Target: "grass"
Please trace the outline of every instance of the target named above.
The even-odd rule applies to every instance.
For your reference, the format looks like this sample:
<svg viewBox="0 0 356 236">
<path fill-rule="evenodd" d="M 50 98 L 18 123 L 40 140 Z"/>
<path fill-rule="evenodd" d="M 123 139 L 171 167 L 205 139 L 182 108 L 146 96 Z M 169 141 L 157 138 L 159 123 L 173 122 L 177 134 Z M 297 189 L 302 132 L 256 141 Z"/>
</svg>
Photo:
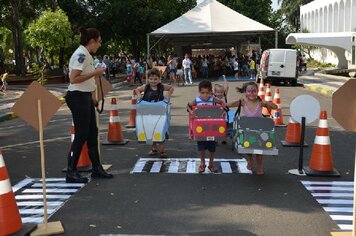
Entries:
<svg viewBox="0 0 356 236">
<path fill-rule="evenodd" d="M 329 63 L 322 63 L 318 61 L 310 59 L 307 59 L 307 67 L 310 68 L 335 68 L 336 66 L 336 65 Z"/>
</svg>

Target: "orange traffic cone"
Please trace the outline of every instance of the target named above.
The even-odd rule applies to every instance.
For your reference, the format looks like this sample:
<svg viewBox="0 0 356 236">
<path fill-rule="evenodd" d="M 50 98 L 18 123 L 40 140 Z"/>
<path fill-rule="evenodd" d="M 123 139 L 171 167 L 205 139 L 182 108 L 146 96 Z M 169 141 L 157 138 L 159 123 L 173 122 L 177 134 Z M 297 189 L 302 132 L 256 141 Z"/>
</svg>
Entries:
<svg viewBox="0 0 356 236">
<path fill-rule="evenodd" d="M 281 104 L 280 97 L 280 92 L 279 88 L 276 88 L 275 91 L 273 102 L 274 103 L 276 104 L 278 108 L 274 110 L 271 111 L 275 126 L 285 126 L 285 124 L 283 122 L 283 116 L 281 107 L 280 102 Z"/>
<path fill-rule="evenodd" d="M 101 144 L 106 145 L 123 145 L 125 144 L 129 141 L 123 138 L 123 134 L 121 126 L 119 113 L 117 107 L 116 99 L 112 97 L 111 105 L 112 107 L 110 113 L 107 141 L 106 141 Z"/>
<path fill-rule="evenodd" d="M 261 99 L 262 100 L 266 99 L 265 98 L 265 96 L 264 83 L 263 79 L 260 79 L 260 81 L 258 95 Z"/>
<path fill-rule="evenodd" d="M 301 138 L 301 124 L 292 119 L 292 117 L 290 117 L 289 120 L 289 122 L 287 126 L 287 131 L 285 136 L 285 140 L 282 140 L 281 142 L 283 146 L 287 146 L 292 147 L 300 146 Z M 303 146 L 306 147 L 308 146 L 306 142 L 305 141 Z"/>
<path fill-rule="evenodd" d="M 128 124 L 124 127 L 129 128 L 135 128 L 136 126 L 136 108 L 137 98 L 135 92 L 135 90 L 133 90 L 133 93 L 131 103 L 132 107 L 130 113 L 130 118 Z"/>
<path fill-rule="evenodd" d="M 16 203 L 15 198 L 8 175 L 8 172 L 2 155 L 2 151 L 0 148 L 0 235 L 7 235 L 12 234 L 22 229 L 22 223 L 18 208 Z"/>
<path fill-rule="evenodd" d="M 304 168 L 307 175 L 318 176 L 340 176 L 339 172 L 333 167 L 332 153 L 331 149 L 331 145 L 329 136 L 329 132 L 327 120 L 327 111 L 321 111 L 320 116 L 319 124 L 317 129 L 313 147 L 312 149 L 311 158 L 309 163 L 309 167 Z"/>
<path fill-rule="evenodd" d="M 266 86 L 265 102 L 272 102 L 272 96 L 269 82 Z M 270 116 L 271 116 L 271 111 L 269 110 L 265 107 L 263 107 L 262 112 L 263 115 L 267 117 Z"/>
<path fill-rule="evenodd" d="M 79 160 L 77 166 L 77 170 L 81 172 L 84 172 L 91 171 L 92 167 L 92 166 L 88 153 L 88 148 L 86 142 L 82 147 L 82 149 Z M 71 135 L 71 145 L 75 137 L 75 129 L 73 121 L 72 120 Z M 63 170 L 66 171 L 66 168 Z"/>
</svg>

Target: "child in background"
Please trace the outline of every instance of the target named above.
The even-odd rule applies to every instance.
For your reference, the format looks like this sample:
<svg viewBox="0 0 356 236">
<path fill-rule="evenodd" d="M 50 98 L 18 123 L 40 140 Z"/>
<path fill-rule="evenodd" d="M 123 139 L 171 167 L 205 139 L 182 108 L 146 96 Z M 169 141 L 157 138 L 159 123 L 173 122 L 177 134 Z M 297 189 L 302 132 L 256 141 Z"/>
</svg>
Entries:
<svg viewBox="0 0 356 236">
<path fill-rule="evenodd" d="M 253 57 L 250 57 L 249 64 L 249 68 L 250 70 L 249 69 L 250 76 L 251 81 L 253 79 L 255 79 L 255 61 L 251 58 Z"/>
<path fill-rule="evenodd" d="M 2 75 L 1 79 L 2 83 L 1 89 L 0 87 L 0 91 L 5 92 L 6 92 L 8 84 L 7 83 L 8 75 L 9 75 L 7 71 L 4 71 L 6 72 Z"/>
<path fill-rule="evenodd" d="M 242 111 L 242 115 L 249 117 L 262 117 L 262 107 L 266 107 L 268 109 L 278 109 L 277 105 L 272 102 L 266 102 L 262 100 L 257 96 L 258 92 L 258 87 L 257 83 L 251 81 L 251 82 L 244 83 L 242 88 L 237 87 L 237 91 L 244 94 L 243 98 L 239 100 L 231 102 L 226 105 L 229 107 L 238 107 L 241 103 Z M 257 164 L 257 175 L 264 175 L 262 159 L 263 155 L 256 154 Z M 253 154 L 248 154 L 248 162 L 247 169 L 252 170 L 254 162 L 253 161 Z"/>
<path fill-rule="evenodd" d="M 219 84 L 215 84 L 214 89 L 214 93 L 215 97 L 216 97 L 221 100 L 227 103 L 227 95 L 229 87 L 227 82 L 226 77 L 227 76 L 223 75 L 224 83 L 224 85 Z M 225 141 L 220 142 L 223 144 L 224 144 L 228 143 Z"/>
<path fill-rule="evenodd" d="M 161 79 L 160 72 L 156 69 L 152 69 L 148 71 L 148 84 L 144 85 L 141 86 L 135 89 L 135 92 L 137 96 L 137 100 L 141 100 L 141 92 L 144 92 L 144 96 L 143 96 L 142 100 L 149 102 L 157 102 L 161 101 L 165 99 L 164 95 L 164 91 L 168 91 L 166 99 L 169 100 L 172 93 L 173 93 L 174 89 L 172 86 L 168 85 L 164 85 L 161 83 Z M 165 146 L 164 142 L 159 145 L 160 157 L 163 158 L 167 158 L 167 155 L 165 151 Z M 148 154 L 148 155 L 153 156 L 158 154 L 157 143 L 153 143 L 151 149 L 151 150 Z M 166 133 L 166 135 L 166 140 L 168 137 Z"/>
<path fill-rule="evenodd" d="M 217 103 L 225 106 L 224 101 L 217 98 L 213 95 L 212 86 L 211 82 L 207 80 L 204 80 L 199 83 L 198 89 L 199 87 L 199 93 L 200 95 L 196 97 L 193 101 L 188 103 L 187 108 L 189 113 L 194 116 L 194 112 L 192 109 L 193 106 L 209 105 L 212 106 Z M 203 173 L 206 167 L 205 162 L 206 150 L 210 151 L 209 152 L 209 163 L 208 168 L 212 173 L 216 173 L 217 169 L 214 163 L 215 154 L 216 150 L 216 141 L 197 141 L 198 151 L 199 151 L 200 159 L 199 173 Z"/>
<path fill-rule="evenodd" d="M 227 76 L 223 75 L 224 83 L 224 85 L 219 84 L 215 84 L 214 89 L 214 93 L 215 97 L 219 98 L 219 99 L 224 101 L 226 104 L 227 100 L 227 95 L 229 87 L 227 82 L 226 77 Z"/>
</svg>

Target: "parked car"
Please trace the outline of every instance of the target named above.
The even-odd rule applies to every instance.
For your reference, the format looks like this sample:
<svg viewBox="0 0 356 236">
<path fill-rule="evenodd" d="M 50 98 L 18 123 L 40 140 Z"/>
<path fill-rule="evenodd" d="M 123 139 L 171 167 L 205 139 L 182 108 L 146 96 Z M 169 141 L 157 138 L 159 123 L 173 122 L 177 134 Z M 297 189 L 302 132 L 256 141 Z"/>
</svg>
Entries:
<svg viewBox="0 0 356 236">
<path fill-rule="evenodd" d="M 262 79 L 266 82 L 274 83 L 278 83 L 282 82 L 285 83 L 289 83 L 293 86 L 297 86 L 297 79 L 298 75 L 297 68 L 297 51 L 293 49 L 269 49 L 264 51 L 261 57 L 260 68 L 258 74 L 256 77 L 256 81 L 259 83 L 260 79 Z"/>
</svg>

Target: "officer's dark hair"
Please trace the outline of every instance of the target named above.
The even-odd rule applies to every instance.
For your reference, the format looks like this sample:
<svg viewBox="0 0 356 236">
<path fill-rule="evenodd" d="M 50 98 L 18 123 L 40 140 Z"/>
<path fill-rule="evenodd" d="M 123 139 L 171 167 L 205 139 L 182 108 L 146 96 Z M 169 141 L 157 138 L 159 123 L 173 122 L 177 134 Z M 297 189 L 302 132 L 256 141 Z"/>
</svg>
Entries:
<svg viewBox="0 0 356 236">
<path fill-rule="evenodd" d="M 204 80 L 200 82 L 198 86 L 200 92 L 203 88 L 206 88 L 210 91 L 212 91 L 212 84 L 211 82 L 207 80 Z"/>
<path fill-rule="evenodd" d="M 80 44 L 84 46 L 86 46 L 92 38 L 93 39 L 98 40 L 100 36 L 100 32 L 95 28 L 87 28 L 81 27 L 78 29 L 80 33 Z"/>
</svg>

